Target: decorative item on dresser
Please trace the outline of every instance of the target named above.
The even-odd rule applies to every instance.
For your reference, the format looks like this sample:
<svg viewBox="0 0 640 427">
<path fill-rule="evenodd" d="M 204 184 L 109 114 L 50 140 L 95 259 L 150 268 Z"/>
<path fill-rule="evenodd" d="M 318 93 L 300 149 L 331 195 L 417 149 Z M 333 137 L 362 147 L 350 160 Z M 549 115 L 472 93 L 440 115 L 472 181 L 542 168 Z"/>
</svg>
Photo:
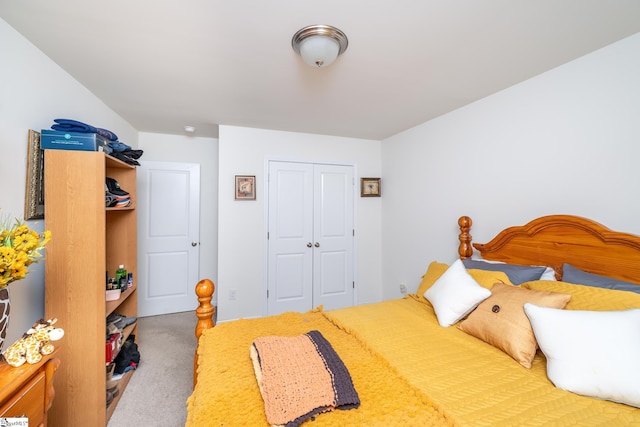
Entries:
<svg viewBox="0 0 640 427">
<path fill-rule="evenodd" d="M 4 361 L 0 363 L 0 418 L 10 418 L 26 416 L 28 420 L 29 426 L 47 426 L 47 412 L 50 408 L 54 399 L 55 393 L 53 381 L 54 375 L 60 364 L 60 360 L 57 358 L 58 348 L 52 353 L 46 356 L 37 364 L 25 364 L 17 368 L 11 367 Z"/>
<path fill-rule="evenodd" d="M 7 286 L 13 282 L 23 279 L 29 272 L 28 268 L 31 264 L 36 263 L 41 259 L 43 249 L 52 236 L 48 230 L 41 234 L 31 229 L 23 222 L 19 220 L 13 221 L 3 214 L 0 218 L 0 352 L 2 350 L 9 321 L 10 307 L 10 301 Z"/>
<path fill-rule="evenodd" d="M 64 335 L 64 331 L 62 328 L 54 327 L 58 319 L 50 319 L 48 320 L 40 319 L 19 339 L 16 341 L 3 352 L 4 359 L 10 366 L 19 367 L 26 363 L 33 364 L 39 363 L 43 357 L 52 353 L 56 349 L 51 341 L 59 341 Z"/>
<path fill-rule="evenodd" d="M 2 351 L 10 317 L 10 302 L 8 290 L 7 288 L 2 288 L 0 291 L 0 352 Z"/>
</svg>

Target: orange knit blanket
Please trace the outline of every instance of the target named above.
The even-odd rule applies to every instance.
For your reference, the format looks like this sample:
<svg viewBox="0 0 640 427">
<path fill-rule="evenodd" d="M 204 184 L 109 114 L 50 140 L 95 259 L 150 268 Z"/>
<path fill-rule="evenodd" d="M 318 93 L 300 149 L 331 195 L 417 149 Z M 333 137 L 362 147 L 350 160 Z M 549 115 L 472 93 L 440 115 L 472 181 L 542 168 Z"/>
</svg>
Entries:
<svg viewBox="0 0 640 427">
<path fill-rule="evenodd" d="M 342 361 L 331 345 L 320 332 L 314 330 L 302 335 L 292 337 L 274 336 L 259 337 L 253 341 L 250 351 L 256 377 L 264 403 L 267 421 L 272 425 L 298 426 L 306 420 L 320 413 L 338 409 L 348 409 L 357 408 L 360 404 L 359 398 L 347 369 Z"/>
</svg>

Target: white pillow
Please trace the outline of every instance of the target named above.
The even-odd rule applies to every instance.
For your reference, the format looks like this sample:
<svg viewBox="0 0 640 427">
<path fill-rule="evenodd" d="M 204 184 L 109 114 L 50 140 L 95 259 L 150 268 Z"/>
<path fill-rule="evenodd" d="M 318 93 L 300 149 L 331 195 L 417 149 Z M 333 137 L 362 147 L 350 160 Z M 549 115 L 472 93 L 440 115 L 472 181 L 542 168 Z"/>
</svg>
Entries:
<svg viewBox="0 0 640 427">
<path fill-rule="evenodd" d="M 424 297 L 431 303 L 434 308 L 439 324 L 444 327 L 448 327 L 460 320 L 477 307 L 477 305 L 491 295 L 491 291 L 479 285 L 468 272 L 460 259 L 453 262 L 448 268 L 424 294 Z"/>
<path fill-rule="evenodd" d="M 540 348 L 547 358 L 547 375 L 556 387 L 579 394 L 640 407 L 640 370 L 637 365 L 640 358 L 640 309 L 634 309 L 615 311 L 597 311 L 565 310 L 538 306 L 530 303 L 524 303 L 524 310 L 530 321 Z"/>
<path fill-rule="evenodd" d="M 550 267 L 545 267 L 545 271 L 541 276 L 539 280 L 557 281 L 554 269 Z"/>
</svg>

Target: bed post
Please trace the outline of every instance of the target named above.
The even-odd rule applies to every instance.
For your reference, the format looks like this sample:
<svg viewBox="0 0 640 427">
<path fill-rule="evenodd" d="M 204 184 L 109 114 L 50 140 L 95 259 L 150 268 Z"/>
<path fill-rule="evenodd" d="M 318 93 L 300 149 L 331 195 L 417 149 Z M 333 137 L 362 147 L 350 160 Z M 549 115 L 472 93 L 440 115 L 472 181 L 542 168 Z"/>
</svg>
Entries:
<svg viewBox="0 0 640 427">
<path fill-rule="evenodd" d="M 460 242 L 458 249 L 459 256 L 462 260 L 471 258 L 473 251 L 472 244 L 471 246 L 472 237 L 469 233 L 472 225 L 472 219 L 468 216 L 461 216 L 458 221 L 458 223 L 460 230 L 459 240 Z"/>
<path fill-rule="evenodd" d="M 198 282 L 195 289 L 196 294 L 198 297 L 199 304 L 196 310 L 196 315 L 198 319 L 195 331 L 196 338 L 199 339 L 205 329 L 211 328 L 215 326 L 213 319 L 215 308 L 211 303 L 213 292 L 214 294 L 215 287 L 214 283 L 208 279 L 203 279 Z M 196 386 L 197 372 L 198 357 L 197 348 L 194 357 L 194 380 L 193 385 Z"/>
</svg>

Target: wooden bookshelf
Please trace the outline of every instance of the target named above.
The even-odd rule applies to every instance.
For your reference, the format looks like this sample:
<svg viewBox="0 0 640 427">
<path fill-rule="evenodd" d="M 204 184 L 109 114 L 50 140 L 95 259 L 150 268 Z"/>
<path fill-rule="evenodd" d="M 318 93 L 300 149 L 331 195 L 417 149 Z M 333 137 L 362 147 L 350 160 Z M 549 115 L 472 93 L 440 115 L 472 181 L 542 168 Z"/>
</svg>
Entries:
<svg viewBox="0 0 640 427">
<path fill-rule="evenodd" d="M 135 286 L 125 291 L 117 301 L 105 301 L 106 276 L 113 277 L 119 264 L 124 264 L 128 272 L 132 272 L 135 283 L 137 273 L 136 167 L 99 152 L 63 150 L 45 150 L 45 228 L 51 231 L 52 239 L 46 249 L 45 276 L 45 314 L 47 318 L 58 318 L 58 325 L 66 331 L 58 354 L 61 364 L 55 379 L 56 398 L 49 413 L 50 426 L 106 425 L 133 372 L 129 371 L 119 383 L 120 393 L 107 408 L 106 403 L 106 371 L 105 366 L 106 316 L 115 311 L 129 317 L 137 317 L 137 290 Z M 105 177 L 111 177 L 118 181 L 122 189 L 130 193 L 131 205 L 125 208 L 105 208 Z M 124 335 L 137 335 L 137 323 L 125 329 Z"/>
</svg>

